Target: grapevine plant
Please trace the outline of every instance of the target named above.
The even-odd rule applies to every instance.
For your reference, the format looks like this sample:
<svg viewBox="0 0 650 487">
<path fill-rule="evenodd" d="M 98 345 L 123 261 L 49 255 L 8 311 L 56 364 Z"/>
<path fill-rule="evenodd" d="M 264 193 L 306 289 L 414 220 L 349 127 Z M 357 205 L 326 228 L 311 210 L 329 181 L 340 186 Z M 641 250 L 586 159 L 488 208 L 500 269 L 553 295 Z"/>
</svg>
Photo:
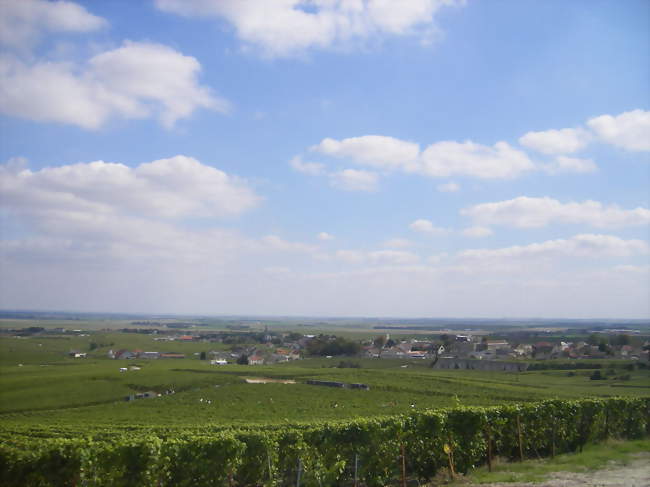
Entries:
<svg viewBox="0 0 650 487">
<path fill-rule="evenodd" d="M 0 433 L 0 484 L 4 486 L 62 486 L 77 487 L 140 486 L 163 487 L 175 486 L 280 487 L 290 485 L 309 487 L 348 485 L 356 478 L 360 486 L 377 487 L 391 484 L 404 475 L 426 481 L 453 462 L 456 471 L 463 472 L 487 462 L 489 455 L 514 459 L 535 458 L 580 450 L 586 443 L 602 441 L 611 437 L 626 439 L 641 438 L 650 432 L 650 398 L 553 400 L 527 404 L 480 408 L 468 407 L 414 412 L 410 414 L 304 425 L 271 426 L 253 430 L 244 428 L 168 430 L 143 435 L 142 430 L 90 431 L 86 436 L 72 435 L 56 427 L 24 430 L 17 428 Z"/>
</svg>

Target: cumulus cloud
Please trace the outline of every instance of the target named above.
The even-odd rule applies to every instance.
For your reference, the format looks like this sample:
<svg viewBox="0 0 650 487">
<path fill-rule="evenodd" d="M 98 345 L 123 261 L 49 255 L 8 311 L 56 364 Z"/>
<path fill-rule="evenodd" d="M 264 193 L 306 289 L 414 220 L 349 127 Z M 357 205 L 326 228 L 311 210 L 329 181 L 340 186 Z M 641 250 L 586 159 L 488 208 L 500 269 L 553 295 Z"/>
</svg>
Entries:
<svg viewBox="0 0 650 487">
<path fill-rule="evenodd" d="M 473 238 L 480 238 L 490 236 L 494 234 L 493 230 L 488 227 L 478 226 L 473 226 L 464 229 L 461 233 L 465 236 Z"/>
<path fill-rule="evenodd" d="M 142 164 L 134 168 L 118 163 L 97 162 L 75 164 L 42 169 L 34 172 L 26 169 L 17 171 L 7 166 L 0 166 L 0 185 L 3 195 L 3 206 L 14 212 L 30 215 L 45 221 L 52 215 L 75 217 L 90 220 L 99 215 L 131 214 L 146 217 L 173 219 L 185 217 L 221 217 L 237 215 L 256 206 L 260 199 L 245 181 L 186 156 L 178 156 Z"/>
<path fill-rule="evenodd" d="M 589 127 L 602 141 L 624 149 L 630 151 L 650 151 L 650 112 L 638 109 L 614 116 L 610 115 L 602 115 L 591 119 L 586 123 Z"/>
<path fill-rule="evenodd" d="M 318 144 L 311 147 L 310 151 L 336 158 L 343 158 L 359 165 L 372 167 L 385 173 L 397 171 L 437 178 L 461 176 L 483 179 L 514 179 L 530 171 L 541 170 L 551 174 L 571 173 L 584 174 L 597 171 L 598 167 L 592 159 L 568 156 L 582 150 L 596 138 L 631 151 L 650 151 L 650 111 L 635 110 L 615 116 L 605 115 L 591 119 L 587 123 L 591 131 L 581 127 L 575 128 L 553 129 L 537 132 L 529 132 L 518 139 L 522 146 L 554 157 L 550 162 L 535 164 L 527 154 L 504 141 L 500 141 L 491 146 L 470 141 L 441 141 L 433 143 L 421 150 L 419 144 L 384 135 L 370 135 L 340 139 L 325 138 Z M 324 166 L 319 163 L 302 163 L 299 158 L 290 163 L 296 170 L 312 174 L 323 174 Z M 461 188 L 458 184 L 450 181 L 436 186 L 439 192 L 455 192 Z"/>
<path fill-rule="evenodd" d="M 423 174 L 433 177 L 446 177 L 454 175 L 460 175 L 488 179 L 509 179 L 517 177 L 527 171 L 533 170 L 535 166 L 525 153 L 514 148 L 505 142 L 498 142 L 492 147 L 474 143 L 470 141 L 461 143 L 453 141 L 443 141 L 429 145 L 421 155 L 421 166 L 420 170 Z"/>
<path fill-rule="evenodd" d="M 409 173 L 416 173 L 435 178 L 447 177 L 457 175 L 488 179 L 509 179 L 517 177 L 527 171 L 534 170 L 535 166 L 525 153 L 514 148 L 505 142 L 498 142 L 493 146 L 487 146 L 468 141 L 463 142 L 443 141 L 429 145 L 424 151 L 420 151 L 418 144 L 385 136 L 372 135 L 338 140 L 327 138 L 310 150 L 339 158 L 345 157 L 358 164 L 388 170 L 399 170 Z M 440 187 L 442 191 L 454 191 L 460 188 L 454 183 L 448 183 Z"/>
<path fill-rule="evenodd" d="M 335 237 L 326 232 L 321 232 L 319 233 L 318 233 L 317 237 L 319 240 L 326 241 L 333 240 L 334 238 Z"/>
<path fill-rule="evenodd" d="M 481 260 L 544 257 L 589 257 L 593 258 L 604 257 L 625 257 L 648 254 L 649 250 L 648 244 L 641 240 L 626 240 L 611 235 L 589 234 L 582 234 L 566 239 L 551 240 L 540 243 L 535 243 L 523 246 L 514 246 L 496 249 L 473 249 L 460 252 L 459 257 L 463 259 Z"/>
<path fill-rule="evenodd" d="M 14 48 L 24 49 L 36 43 L 41 33 L 85 33 L 100 29 L 108 25 L 105 20 L 88 12 L 85 8 L 73 2 L 67 1 L 25 0 L 0 0 L 0 44 Z"/>
<path fill-rule="evenodd" d="M 204 17 L 222 19 L 233 26 L 239 39 L 247 45 L 258 47 L 266 56 L 277 57 L 291 56 L 312 48 L 324 49 L 344 46 L 352 42 L 389 35 L 415 35 L 427 40 L 436 29 L 434 18 L 439 9 L 448 5 L 460 5 L 463 1 L 451 0 L 412 0 L 398 4 L 385 0 L 349 1 L 315 0 L 272 0 L 261 2 L 254 0 L 156 0 L 157 7 L 164 11 L 190 17 Z"/>
<path fill-rule="evenodd" d="M 5 114 L 42 122 L 57 122 L 75 125 L 88 129 L 97 129 L 113 118 L 139 119 L 152 117 L 158 118 L 164 126 L 171 127 L 179 119 L 189 117 L 196 109 L 203 108 L 226 112 L 229 106 L 225 100 L 216 96 L 207 87 L 197 83 L 201 67 L 195 58 L 184 55 L 169 47 L 160 44 L 125 41 L 121 47 L 94 55 L 85 65 L 77 65 L 73 63 L 40 61 L 32 64 L 25 63 L 17 58 L 6 55 L 0 58 L 0 110 Z"/>
<path fill-rule="evenodd" d="M 431 221 L 424 219 L 418 219 L 411 223 L 409 226 L 410 229 L 418 232 L 433 235 L 442 235 L 448 233 L 447 229 L 435 226 Z"/>
<path fill-rule="evenodd" d="M 336 172 L 330 174 L 330 179 L 331 185 L 339 189 L 350 191 L 372 192 L 377 191 L 378 187 L 379 176 L 376 173 L 368 171 L 351 169 L 347 169 Z"/>
<path fill-rule="evenodd" d="M 289 165 L 295 170 L 302 173 L 314 176 L 324 174 L 324 165 L 320 163 L 310 162 L 304 162 L 300 156 L 295 156 L 289 161 Z"/>
<path fill-rule="evenodd" d="M 3 222 L 15 222 L 21 229 L 21 235 L 5 234 L 0 242 L 0 264 L 4 271 L 15 270 L 16 276 L 42 269 L 62 277 L 70 285 L 73 275 L 87 275 L 102 285 L 117 277 L 109 275 L 115 270 L 127 268 L 135 275 L 146 274 L 152 281 L 128 289 L 141 300 L 156 286 L 171 287 L 165 283 L 179 280 L 192 288 L 194 294 L 202 292 L 196 283 L 230 273 L 229 281 L 235 276 L 251 284 L 250 276 L 256 276 L 259 269 L 269 266 L 291 266 L 305 259 L 312 261 L 320 256 L 318 246 L 288 240 L 279 235 L 271 234 L 258 239 L 244 236 L 235 230 L 215 227 L 213 220 L 240 215 L 259 204 L 260 199 L 245 181 L 185 156 L 177 156 L 131 167 L 117 163 L 93 162 L 31 171 L 16 163 L 0 166 L 0 193 L 2 197 Z"/>
<path fill-rule="evenodd" d="M 622 209 L 615 205 L 606 206 L 599 202 L 590 200 L 582 202 L 572 202 L 564 203 L 548 197 L 541 198 L 521 196 L 513 199 L 499 202 L 483 203 L 461 210 L 462 215 L 468 216 L 477 222 L 486 225 L 502 225 L 523 228 L 542 227 L 554 223 L 585 224 L 599 228 L 603 228 L 646 225 L 650 222 L 650 209 L 639 207 L 628 210 Z"/>
<path fill-rule="evenodd" d="M 349 158 L 358 163 L 379 168 L 404 168 L 411 167 L 415 162 L 419 154 L 419 148 L 418 144 L 413 143 L 386 136 L 370 135 L 361 137 L 347 138 L 340 141 L 329 138 L 324 139 L 321 143 L 311 148 L 311 150 L 339 158 Z"/>
<path fill-rule="evenodd" d="M 593 160 L 585 158 L 579 158 L 560 155 L 558 156 L 550 163 L 542 165 L 542 169 L 550 174 L 567 173 L 590 173 L 599 170 Z"/>
<path fill-rule="evenodd" d="M 519 143 L 526 147 L 548 155 L 567 154 L 576 152 L 586 147 L 590 139 L 590 134 L 582 128 L 566 128 L 558 130 L 551 129 L 551 130 L 536 132 L 529 132 L 519 138 Z"/>
</svg>

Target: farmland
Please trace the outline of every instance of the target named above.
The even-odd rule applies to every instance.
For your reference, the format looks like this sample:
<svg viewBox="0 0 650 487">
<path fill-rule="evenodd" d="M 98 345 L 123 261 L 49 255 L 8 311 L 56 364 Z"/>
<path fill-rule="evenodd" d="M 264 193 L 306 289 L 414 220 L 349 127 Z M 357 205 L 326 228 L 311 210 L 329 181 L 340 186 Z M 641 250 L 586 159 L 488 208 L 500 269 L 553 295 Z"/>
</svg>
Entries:
<svg viewBox="0 0 650 487">
<path fill-rule="evenodd" d="M 331 485 L 357 475 L 368 485 L 388 485 L 402 472 L 426 480 L 447 464 L 441 453 L 444 440 L 457 446 L 457 466 L 461 469 L 483 462 L 487 451 L 482 434 L 493 431 L 496 450 L 507 456 L 569 451 L 585 443 L 607 437 L 636 438 L 646 430 L 650 372 L 646 364 L 629 360 L 529 361 L 531 370 L 517 373 L 476 370 L 434 370 L 431 360 L 365 358 L 361 356 L 311 357 L 308 346 L 301 351 L 305 358 L 267 365 L 215 364 L 207 357 L 231 357 L 230 351 L 282 347 L 270 343 L 281 334 L 249 330 L 235 333 L 212 325 L 188 337 L 188 330 L 154 333 L 149 324 L 134 330 L 128 321 L 46 322 L 27 320 L 6 322 L 0 340 L 0 414 L 3 441 L 0 456 L 7 474 L 1 480 L 8 485 L 215 485 L 283 485 L 301 478 L 305 485 Z M 372 331 L 336 329 L 342 347 L 373 339 Z M 362 384 L 364 388 L 312 386 L 313 380 L 338 385 Z M 515 427 L 527 430 L 527 440 L 517 448 Z M 304 331 L 292 327 L 284 335 L 305 338 Z M 144 359 L 147 349 L 160 351 L 159 359 Z M 591 380 L 596 371 L 604 380 Z M 123 350 L 139 350 L 130 357 Z M 584 402 L 587 397 L 604 399 Z"/>
<path fill-rule="evenodd" d="M 384 360 L 357 358 L 351 359 L 358 368 L 339 368 L 341 359 L 313 358 L 268 366 L 229 365 L 215 366 L 197 356 L 201 351 L 225 348 L 223 344 L 188 343 L 176 342 L 163 346 L 185 354 L 186 358 L 169 360 L 110 360 L 105 355 L 109 348 L 151 348 L 154 342 L 151 335 L 110 331 L 90 331 L 69 336 L 51 335 L 26 337 L 4 336 L 0 342 L 1 377 L 0 412 L 3 424 L 69 425 L 74 429 L 80 424 L 132 427 L 185 427 L 199 424 L 218 427 L 256 423 L 281 424 L 398 414 L 420 409 L 530 402 L 546 399 L 576 399 L 585 397 L 644 396 L 650 394 L 650 376 L 647 369 L 636 368 L 623 380 L 617 380 L 627 362 L 614 360 L 611 380 L 601 381 L 588 380 L 592 369 L 534 371 L 515 374 L 482 371 L 432 370 L 426 360 Z M 369 390 L 326 388 L 305 384 L 310 379 L 368 384 Z M 246 377 L 263 377 L 294 380 L 295 384 L 248 384 Z M 161 397 L 130 402 L 124 400 L 128 395 L 145 391 L 160 393 Z M 84 360 L 66 356 L 70 349 L 89 350 L 91 342 L 98 345 Z M 121 367 L 139 369 L 120 372 Z"/>
</svg>

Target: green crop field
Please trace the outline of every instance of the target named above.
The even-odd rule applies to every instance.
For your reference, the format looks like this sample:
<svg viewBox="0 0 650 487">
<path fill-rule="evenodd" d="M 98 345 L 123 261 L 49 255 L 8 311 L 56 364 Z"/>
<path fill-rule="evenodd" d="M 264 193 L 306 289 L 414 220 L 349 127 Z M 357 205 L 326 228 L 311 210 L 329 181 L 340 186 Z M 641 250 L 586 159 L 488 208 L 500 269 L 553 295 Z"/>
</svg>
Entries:
<svg viewBox="0 0 650 487">
<path fill-rule="evenodd" d="M 515 373 L 431 370 L 428 362 L 372 359 L 352 359 L 360 368 L 337 368 L 340 359 L 308 359 L 270 366 L 252 366 L 238 365 L 216 366 L 198 358 L 199 352 L 225 348 L 222 344 L 190 342 L 156 343 L 151 335 L 110 332 L 93 332 L 86 336 L 3 337 L 0 341 L 0 388 L 0 418 L 4 426 L 55 425 L 77 431 L 87 424 L 115 427 L 195 427 L 199 425 L 214 427 L 250 424 L 280 424 L 391 415 L 430 408 L 491 405 L 528 402 L 554 398 L 571 400 L 587 397 L 650 396 L 650 374 L 647 369 L 633 370 L 626 380 L 609 379 L 602 381 L 588 380 L 592 370 L 552 370 Z M 153 349 L 168 350 L 186 354 L 186 359 L 148 360 L 111 360 L 105 355 L 108 348 Z M 310 379 L 368 384 L 370 390 L 357 390 L 308 385 Z M 98 345 L 85 360 L 67 357 L 69 349 L 88 350 L 90 342 Z M 160 397 L 126 402 L 127 395 L 145 391 L 160 393 Z M 293 380 L 294 384 L 273 383 L 259 384 L 246 383 L 246 378 L 263 378 Z M 119 368 L 137 366 L 141 369 L 120 372 Z M 621 376 L 625 362 L 615 362 Z M 173 389 L 175 394 L 164 394 Z"/>
<path fill-rule="evenodd" d="M 284 485 L 297 481 L 299 468 L 306 486 L 345 485 L 357 473 L 367 486 L 391 485 L 406 470 L 419 479 L 428 479 L 448 463 L 442 449 L 446 441 L 456 447 L 456 466 L 462 470 L 486 461 L 485 431 L 493 431 L 496 451 L 510 457 L 521 452 L 526 456 L 573 450 L 588 442 L 611 437 L 638 438 L 647 432 L 650 389 L 650 368 L 625 360 L 532 363 L 538 370 L 515 373 L 468 370 L 433 370 L 430 361 L 346 357 L 310 358 L 273 365 L 212 365 L 201 357 L 202 352 L 229 350 L 231 345 L 201 341 L 156 341 L 154 334 L 120 332 L 115 327 L 96 323 L 82 331 L 56 331 L 62 325 L 49 327 L 49 331 L 28 336 L 1 335 L 0 342 L 0 480 L 3 485 L 104 485 L 108 486 L 243 485 Z M 110 359 L 107 351 L 119 349 L 184 353 L 183 359 Z M 308 384 L 311 380 L 367 385 L 367 390 Z M 152 397 L 126 401 L 128 396 L 151 391 Z M 71 358 L 70 350 L 88 353 L 86 358 Z M 590 380 L 595 369 L 602 373 L 606 380 Z M 525 442 L 518 442 L 517 427 L 525 430 Z M 588 401 L 583 398 L 609 399 Z"/>
</svg>

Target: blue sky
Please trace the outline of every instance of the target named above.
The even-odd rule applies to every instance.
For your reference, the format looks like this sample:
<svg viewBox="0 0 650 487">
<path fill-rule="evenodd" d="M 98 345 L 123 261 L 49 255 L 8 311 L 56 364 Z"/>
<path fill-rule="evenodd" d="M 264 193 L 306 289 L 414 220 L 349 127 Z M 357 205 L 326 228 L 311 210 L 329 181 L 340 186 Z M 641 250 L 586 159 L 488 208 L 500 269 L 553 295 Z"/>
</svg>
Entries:
<svg viewBox="0 0 650 487">
<path fill-rule="evenodd" d="M 649 205 L 650 195 L 649 4 L 644 1 L 524 1 L 242 0 L 62 1 L 28 0 L 0 3 L 0 181 L 1 187 L 0 308 L 231 314 L 498 317 L 650 317 Z"/>
</svg>

